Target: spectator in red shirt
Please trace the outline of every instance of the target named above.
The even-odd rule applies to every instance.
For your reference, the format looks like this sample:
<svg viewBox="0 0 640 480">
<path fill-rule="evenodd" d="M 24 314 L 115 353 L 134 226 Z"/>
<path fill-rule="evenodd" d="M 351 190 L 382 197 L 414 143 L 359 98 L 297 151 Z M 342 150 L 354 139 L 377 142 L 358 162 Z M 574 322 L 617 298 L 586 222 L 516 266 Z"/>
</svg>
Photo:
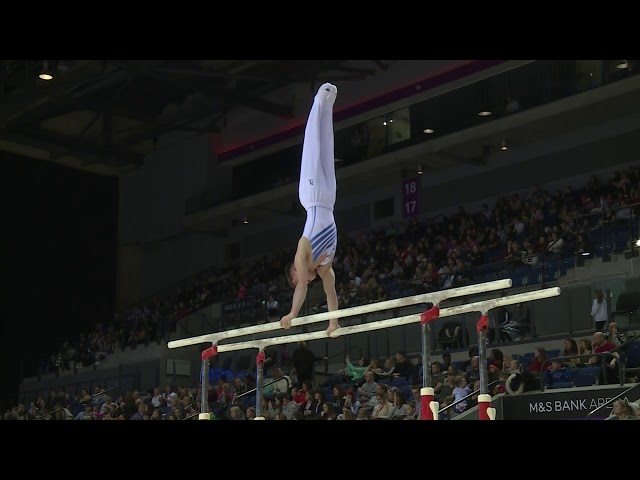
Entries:
<svg viewBox="0 0 640 480">
<path fill-rule="evenodd" d="M 599 366 L 604 365 L 604 379 L 606 383 L 611 383 L 615 382 L 618 376 L 617 373 L 617 361 L 619 358 L 619 354 L 613 351 L 612 355 L 604 355 L 591 357 L 590 362 L 591 366 Z M 607 340 L 603 332 L 597 331 L 593 335 L 593 353 L 611 352 L 616 348 L 615 344 Z"/>
<path fill-rule="evenodd" d="M 545 348 L 541 347 L 536 347 L 534 350 L 534 356 L 531 362 L 529 367 L 529 371 L 532 372 L 540 373 L 542 366 L 546 360 L 546 352 Z"/>
</svg>

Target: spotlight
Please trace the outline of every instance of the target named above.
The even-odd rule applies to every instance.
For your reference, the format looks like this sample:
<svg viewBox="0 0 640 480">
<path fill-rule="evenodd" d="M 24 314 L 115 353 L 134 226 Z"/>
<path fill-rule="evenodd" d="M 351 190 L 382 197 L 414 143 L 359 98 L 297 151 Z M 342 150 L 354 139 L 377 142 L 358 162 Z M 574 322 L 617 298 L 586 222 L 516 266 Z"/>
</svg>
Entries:
<svg viewBox="0 0 640 480">
<path fill-rule="evenodd" d="M 478 113 L 479 116 L 484 117 L 489 116 L 493 113 L 492 112 L 487 110 L 483 110 Z"/>
<path fill-rule="evenodd" d="M 426 134 L 433 134 L 434 132 L 434 130 L 430 128 L 427 128 L 422 131 Z"/>
<path fill-rule="evenodd" d="M 247 224 L 249 223 L 248 221 L 248 217 L 245 215 L 243 219 L 243 224 Z"/>
<path fill-rule="evenodd" d="M 500 149 L 503 151 L 509 150 L 508 149 L 508 143 L 506 139 L 503 139 L 501 143 L 501 145 Z"/>
<path fill-rule="evenodd" d="M 622 60 L 617 66 L 618 69 L 624 69 L 628 68 L 628 62 L 626 60 Z"/>
<path fill-rule="evenodd" d="M 423 172 L 422 164 L 418 164 L 417 174 L 422 176 Z"/>
</svg>

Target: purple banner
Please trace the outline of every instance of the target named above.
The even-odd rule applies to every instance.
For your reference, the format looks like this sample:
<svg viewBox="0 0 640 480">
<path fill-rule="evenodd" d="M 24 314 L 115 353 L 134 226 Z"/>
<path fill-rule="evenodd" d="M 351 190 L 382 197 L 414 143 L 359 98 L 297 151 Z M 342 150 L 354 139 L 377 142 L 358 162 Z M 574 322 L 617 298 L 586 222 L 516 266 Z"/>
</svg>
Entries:
<svg viewBox="0 0 640 480">
<path fill-rule="evenodd" d="M 420 212 L 420 204 L 419 200 L 421 185 L 421 176 L 415 176 L 413 177 L 403 179 L 402 186 L 402 204 L 403 218 L 408 218 L 417 216 Z"/>
</svg>

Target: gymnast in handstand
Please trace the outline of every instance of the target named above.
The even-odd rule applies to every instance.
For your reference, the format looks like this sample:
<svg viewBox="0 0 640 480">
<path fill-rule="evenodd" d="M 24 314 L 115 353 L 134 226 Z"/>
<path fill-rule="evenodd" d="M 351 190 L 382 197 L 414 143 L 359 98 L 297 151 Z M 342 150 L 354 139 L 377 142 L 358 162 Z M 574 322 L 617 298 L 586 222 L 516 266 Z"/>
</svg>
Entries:
<svg viewBox="0 0 640 480">
<path fill-rule="evenodd" d="M 337 245 L 337 232 L 333 212 L 336 196 L 336 182 L 334 158 L 333 107 L 338 89 L 330 83 L 324 83 L 315 96 L 305 129 L 299 185 L 299 199 L 307 214 L 306 221 L 302 235 L 299 240 L 293 262 L 289 262 L 285 268 L 285 275 L 290 285 L 294 290 L 291 311 L 280 319 L 280 325 L 287 330 L 291 327 L 291 320 L 297 316 L 306 297 L 309 283 L 318 276 L 322 279 L 323 286 L 326 296 L 328 311 L 334 311 L 338 309 L 337 295 L 335 285 L 335 276 L 332 265 Z M 331 319 L 326 332 L 328 336 L 339 328 L 338 319 Z"/>
</svg>

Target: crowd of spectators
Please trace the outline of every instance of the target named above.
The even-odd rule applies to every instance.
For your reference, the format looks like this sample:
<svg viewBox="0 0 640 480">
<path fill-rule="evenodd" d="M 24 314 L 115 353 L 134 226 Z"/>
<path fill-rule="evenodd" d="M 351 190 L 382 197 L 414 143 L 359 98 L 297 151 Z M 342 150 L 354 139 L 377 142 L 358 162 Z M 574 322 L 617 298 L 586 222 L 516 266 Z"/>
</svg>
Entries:
<svg viewBox="0 0 640 480">
<path fill-rule="evenodd" d="M 420 418 L 421 408 L 420 389 L 423 385 L 421 357 L 409 358 L 402 350 L 384 359 L 362 357 L 354 365 L 347 355 L 343 369 L 320 383 L 307 368 L 316 360 L 303 343 L 290 356 L 286 347 L 269 347 L 266 351 L 264 387 L 260 413 L 266 420 L 415 420 Z M 595 366 L 597 371 L 593 384 L 617 382 L 615 363 L 621 358 L 615 348 L 625 344 L 629 338 L 611 321 L 606 333 L 596 331 L 591 338 L 566 338 L 557 350 L 548 351 L 542 347 L 536 347 L 530 354 L 518 355 L 509 353 L 509 347 L 491 349 L 487 362 L 488 379 L 492 394 L 518 395 L 526 391 L 540 390 L 540 379 L 549 389 L 570 387 L 577 371 Z M 7 411 L 3 418 L 7 420 L 181 420 L 196 419 L 201 411 L 202 386 L 175 386 L 167 384 L 163 389 L 157 387 L 145 392 L 132 391 L 116 396 L 114 390 L 96 386 L 93 395 L 85 389 L 72 393 L 63 390 L 51 391 L 48 397 L 39 396 L 27 405 L 20 404 Z M 477 405 L 480 383 L 480 359 L 476 345 L 469 348 L 468 360 L 452 362 L 450 352 L 443 352 L 441 361 L 433 361 L 430 366 L 430 379 L 440 410 L 440 419 L 454 418 Z M 211 369 L 207 394 L 207 410 L 215 420 L 249 420 L 256 417 L 256 385 L 254 375 L 243 372 L 215 374 Z M 640 411 L 636 403 L 622 401 L 612 407 L 610 419 L 639 419 Z M 601 354 L 611 352 L 611 356 Z"/>
<path fill-rule="evenodd" d="M 537 186 L 524 196 L 517 193 L 498 197 L 494 205 L 484 204 L 478 212 L 467 212 L 462 206 L 451 216 L 421 222 L 414 218 L 356 234 L 341 234 L 333 264 L 340 308 L 457 286 L 472 282 L 482 267 L 498 264 L 505 269 L 536 258 L 543 253 L 548 257 L 560 258 L 594 250 L 593 238 L 599 238 L 602 225 L 614 226 L 621 223 L 628 232 L 628 217 L 637 212 L 637 207 L 618 208 L 640 202 L 640 168 L 630 167 L 603 180 L 594 175 L 582 189 L 568 187 L 552 192 Z M 250 261 L 235 261 L 222 268 L 213 267 L 184 282 L 172 292 L 160 294 L 141 305 L 116 314 L 107 325 L 97 324 L 92 332 L 79 334 L 77 338 L 63 342 L 57 350 L 42 360 L 39 374 L 96 366 L 113 352 L 161 341 L 175 328 L 175 323 L 191 312 L 215 301 L 226 301 L 229 313 L 246 304 L 256 305 L 265 320 L 277 320 L 288 307 L 291 295 L 283 273 L 284 266 L 294 253 L 293 247 Z M 327 306 L 319 304 L 310 306 L 314 312 Z"/>
</svg>

